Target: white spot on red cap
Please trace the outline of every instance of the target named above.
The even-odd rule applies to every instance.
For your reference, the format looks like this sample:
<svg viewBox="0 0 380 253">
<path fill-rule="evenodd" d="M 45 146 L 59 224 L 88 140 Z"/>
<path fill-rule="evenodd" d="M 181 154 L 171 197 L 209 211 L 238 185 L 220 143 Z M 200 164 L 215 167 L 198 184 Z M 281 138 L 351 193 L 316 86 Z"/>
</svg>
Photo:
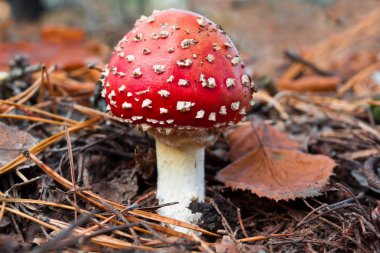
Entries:
<svg viewBox="0 0 380 253">
<path fill-rule="evenodd" d="M 198 55 L 196 54 L 194 54 L 192 55 L 194 59 L 197 59 Z"/>
<path fill-rule="evenodd" d="M 172 28 L 174 30 L 179 30 L 181 28 L 177 25 L 173 25 Z"/>
<path fill-rule="evenodd" d="M 198 17 L 200 18 L 196 19 L 197 22 L 200 26 L 205 27 L 207 24 L 206 20 L 202 17 Z"/>
<path fill-rule="evenodd" d="M 179 79 L 178 84 L 180 86 L 188 86 L 189 85 L 189 81 L 184 79 Z"/>
<path fill-rule="evenodd" d="M 152 105 L 152 100 L 148 99 L 145 99 L 142 103 L 142 108 L 152 108 L 151 103 Z"/>
<path fill-rule="evenodd" d="M 212 121 L 216 121 L 216 113 L 215 112 L 211 112 L 209 115 L 208 120 Z"/>
<path fill-rule="evenodd" d="M 166 22 L 165 22 L 161 24 L 160 27 L 161 28 L 167 28 L 168 27 L 168 23 Z"/>
<path fill-rule="evenodd" d="M 228 42 L 227 42 L 223 44 L 225 45 L 224 46 L 227 48 L 232 48 L 232 44 Z"/>
<path fill-rule="evenodd" d="M 195 118 L 200 119 L 202 119 L 204 117 L 205 111 L 203 110 L 199 110 L 196 115 Z"/>
<path fill-rule="evenodd" d="M 172 124 L 174 121 L 174 119 L 169 119 L 165 121 L 169 124 Z"/>
<path fill-rule="evenodd" d="M 150 15 L 152 16 L 147 17 L 147 22 L 150 23 L 154 22 L 155 20 L 154 16 Z"/>
<path fill-rule="evenodd" d="M 188 67 L 192 65 L 192 60 L 190 59 L 185 59 L 177 61 L 177 65 L 181 67 Z"/>
<path fill-rule="evenodd" d="M 232 65 L 236 66 L 238 64 L 242 61 L 241 60 L 239 56 L 234 56 L 236 57 L 233 57 L 231 61 Z"/>
<path fill-rule="evenodd" d="M 146 121 L 151 123 L 154 124 L 158 123 L 159 121 L 155 119 L 153 119 L 147 118 Z"/>
<path fill-rule="evenodd" d="M 159 90 L 158 93 L 160 96 L 165 98 L 169 97 L 170 93 L 169 91 L 165 90 L 161 89 L 163 90 Z"/>
<path fill-rule="evenodd" d="M 154 32 L 151 33 L 151 38 L 156 40 L 159 39 L 160 36 L 156 33 Z"/>
<path fill-rule="evenodd" d="M 133 96 L 132 92 L 128 92 L 127 95 L 127 97 L 132 97 Z"/>
<path fill-rule="evenodd" d="M 168 83 L 172 83 L 174 79 L 174 76 L 172 75 L 171 74 L 167 80 Z"/>
<path fill-rule="evenodd" d="M 142 34 L 140 33 L 138 34 L 137 34 L 133 37 L 133 41 L 136 42 L 138 42 L 142 40 Z"/>
<path fill-rule="evenodd" d="M 160 34 L 160 38 L 164 38 L 163 39 L 168 37 L 170 34 L 168 31 L 161 31 Z"/>
<path fill-rule="evenodd" d="M 116 101 L 112 100 L 110 100 L 110 104 L 115 107 L 118 107 L 116 105 Z"/>
<path fill-rule="evenodd" d="M 235 111 L 239 109 L 240 105 L 240 101 L 235 101 L 237 102 L 232 102 L 231 105 L 231 110 Z"/>
<path fill-rule="evenodd" d="M 211 77 L 210 76 L 207 80 L 207 85 L 206 87 L 210 88 L 214 88 L 216 86 L 216 82 L 215 78 Z"/>
<path fill-rule="evenodd" d="M 178 110 L 182 112 L 185 112 L 190 111 L 191 107 L 195 105 L 195 103 L 186 101 L 178 101 L 176 106 L 176 110 Z"/>
<path fill-rule="evenodd" d="M 216 51 L 220 50 L 221 48 L 217 43 L 213 43 L 212 46 L 213 50 Z"/>
<path fill-rule="evenodd" d="M 117 53 L 117 56 L 120 57 L 124 57 L 124 52 L 121 52 Z"/>
<path fill-rule="evenodd" d="M 134 55 L 127 55 L 126 58 L 127 62 L 133 62 L 135 58 Z"/>
<path fill-rule="evenodd" d="M 198 42 L 194 39 L 184 39 L 181 43 L 181 48 L 186 49 L 193 45 L 194 45 Z"/>
<path fill-rule="evenodd" d="M 140 120 L 144 117 L 142 116 L 133 116 L 130 118 L 134 121 Z"/>
<path fill-rule="evenodd" d="M 247 113 L 246 112 L 246 108 L 244 107 L 240 110 L 239 114 L 242 115 L 246 115 Z"/>
<path fill-rule="evenodd" d="M 122 108 L 125 109 L 131 109 L 132 108 L 132 104 L 130 103 L 125 102 L 122 104 Z"/>
<path fill-rule="evenodd" d="M 152 53 L 151 52 L 149 49 L 145 48 L 144 47 L 142 53 L 145 55 Z"/>
<path fill-rule="evenodd" d="M 243 76 L 242 74 L 241 80 L 243 85 L 246 86 L 250 86 L 250 79 L 248 75 L 244 74 Z"/>
<path fill-rule="evenodd" d="M 108 95 L 108 97 L 107 95 L 108 99 L 112 100 L 113 97 L 117 95 L 116 94 L 114 90 L 112 90 Z"/>
<path fill-rule="evenodd" d="M 172 53 L 176 50 L 175 49 L 174 47 L 170 47 L 168 50 L 168 53 Z"/>
<path fill-rule="evenodd" d="M 201 82 L 202 87 L 213 88 L 215 88 L 216 84 L 216 82 L 215 78 L 211 77 L 210 77 L 206 80 L 205 76 L 206 75 L 202 74 L 201 73 L 199 81 Z"/>
<path fill-rule="evenodd" d="M 235 79 L 233 78 L 227 78 L 226 81 L 226 87 L 228 88 L 236 86 L 235 85 Z"/>
<path fill-rule="evenodd" d="M 160 114 L 164 114 L 168 113 L 168 109 L 164 108 L 159 108 L 160 112 Z"/>
<path fill-rule="evenodd" d="M 137 68 L 133 70 L 132 75 L 134 78 L 137 78 L 141 76 L 142 74 L 141 69 L 139 68 Z"/>
<path fill-rule="evenodd" d="M 165 71 L 165 65 L 154 65 L 153 68 L 154 72 L 158 74 L 164 73 Z"/>
<path fill-rule="evenodd" d="M 149 86 L 147 89 L 136 92 L 134 93 L 137 95 L 142 95 L 147 93 L 151 91 Z"/>
<path fill-rule="evenodd" d="M 209 63 L 213 63 L 215 58 L 213 55 L 209 54 L 208 54 L 206 58 L 206 59 Z"/>
<path fill-rule="evenodd" d="M 220 109 L 219 114 L 222 115 L 227 115 L 227 113 L 226 106 L 221 106 Z"/>
<path fill-rule="evenodd" d="M 116 73 L 118 74 L 116 75 L 119 75 L 121 77 L 125 76 L 125 73 L 120 71 Z"/>
<path fill-rule="evenodd" d="M 139 19 L 137 19 L 134 25 L 135 26 L 136 26 L 144 22 L 147 18 L 145 15 L 141 15 Z"/>
<path fill-rule="evenodd" d="M 122 85 L 118 88 L 119 93 L 120 92 L 122 92 L 126 90 L 126 86 L 124 84 Z"/>
</svg>

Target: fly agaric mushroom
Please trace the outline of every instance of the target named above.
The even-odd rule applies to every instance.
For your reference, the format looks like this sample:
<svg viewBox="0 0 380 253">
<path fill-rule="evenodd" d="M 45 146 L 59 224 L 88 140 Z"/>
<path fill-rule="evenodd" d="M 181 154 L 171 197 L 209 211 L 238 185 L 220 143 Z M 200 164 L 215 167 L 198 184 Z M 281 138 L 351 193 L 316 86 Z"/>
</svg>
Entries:
<svg viewBox="0 0 380 253">
<path fill-rule="evenodd" d="M 224 127 L 233 125 L 245 115 L 250 102 L 253 83 L 246 71 L 237 50 L 222 28 L 199 14 L 181 10 L 171 9 L 155 12 L 149 17 L 142 16 L 136 23 L 133 29 L 122 38 L 114 49 L 113 56 L 104 71 L 102 80 L 104 96 L 113 115 L 146 131 L 155 138 L 156 146 L 158 177 L 157 188 L 157 198 L 160 204 L 179 201 L 178 205 L 161 208 L 157 211 L 162 215 L 195 224 L 201 218 L 199 213 L 193 214 L 187 207 L 193 201 L 203 202 L 205 196 L 204 165 L 205 146 L 213 141 L 217 132 Z"/>
</svg>

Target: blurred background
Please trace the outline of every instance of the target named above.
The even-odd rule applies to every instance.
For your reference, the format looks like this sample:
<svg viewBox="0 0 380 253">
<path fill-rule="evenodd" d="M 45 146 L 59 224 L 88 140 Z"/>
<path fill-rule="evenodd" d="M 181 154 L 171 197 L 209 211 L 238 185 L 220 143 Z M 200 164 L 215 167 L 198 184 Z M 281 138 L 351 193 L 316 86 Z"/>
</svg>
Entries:
<svg viewBox="0 0 380 253">
<path fill-rule="evenodd" d="M 222 0 L 71 0 L 0 0 L 0 43 L 22 41 L 40 41 L 40 33 L 43 28 L 49 26 L 64 26 L 79 28 L 84 31 L 87 40 L 94 39 L 111 47 L 133 26 L 135 20 L 141 15 L 150 15 L 154 9 L 177 8 L 190 10 L 203 14 L 222 26 L 233 40 L 240 51 L 245 62 L 249 66 L 255 66 L 254 71 L 256 75 L 267 75 L 275 77 L 285 69 L 285 63 L 283 55 L 285 50 L 293 50 L 303 54 L 313 48 L 318 43 L 329 37 L 340 33 L 363 18 L 372 10 L 380 5 L 379 0 L 363 0 L 359 1 L 337 0 Z"/>
</svg>

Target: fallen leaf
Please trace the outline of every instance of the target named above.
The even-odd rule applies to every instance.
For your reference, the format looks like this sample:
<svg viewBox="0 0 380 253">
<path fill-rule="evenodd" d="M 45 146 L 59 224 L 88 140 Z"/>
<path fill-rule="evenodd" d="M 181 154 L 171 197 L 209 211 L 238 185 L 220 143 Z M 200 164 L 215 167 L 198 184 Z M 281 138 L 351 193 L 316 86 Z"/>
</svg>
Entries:
<svg viewBox="0 0 380 253">
<path fill-rule="evenodd" d="M 217 173 L 217 179 L 233 189 L 249 190 L 261 197 L 265 197 L 276 200 L 288 200 L 313 196 L 320 195 L 320 190 L 327 182 L 329 177 L 332 173 L 336 163 L 331 159 L 322 155 L 312 155 L 293 150 L 276 149 L 265 147 L 260 147 L 250 152 L 242 158 L 234 162 Z"/>
<path fill-rule="evenodd" d="M 270 125 L 268 125 L 262 122 L 259 122 L 256 127 L 252 124 L 243 126 L 236 128 L 227 136 L 230 146 L 230 159 L 234 161 L 242 157 L 249 152 L 261 146 L 262 145 L 268 147 L 282 149 L 293 149 L 297 150 L 301 149 L 301 144 L 296 141 L 289 138 L 287 134 Z"/>
<path fill-rule="evenodd" d="M 310 76 L 305 76 L 295 80 L 280 79 L 276 81 L 276 87 L 281 90 L 302 91 L 313 91 L 317 92 L 324 91 L 336 91 L 337 87 L 341 81 L 340 77 L 334 76 L 330 76 L 330 77 L 314 75 L 308 75 Z"/>
<path fill-rule="evenodd" d="M 46 42 L 48 41 L 56 43 L 65 43 L 68 41 L 75 41 L 79 42 L 84 41 L 85 37 L 85 33 L 83 29 L 79 28 L 62 26 L 45 26 L 41 29 L 40 34 L 40 36 L 42 40 Z"/>
<path fill-rule="evenodd" d="M 107 177 L 103 177 L 100 181 L 96 182 L 91 182 L 92 190 L 107 199 L 118 202 L 118 203 L 127 202 L 136 195 L 139 188 L 137 182 L 137 178 L 134 173 L 134 170 L 126 169 L 123 167 L 118 167 L 111 171 L 110 171 Z"/>
<path fill-rule="evenodd" d="M 12 127 L 0 122 L 0 167 L 1 167 L 14 159 L 20 155 L 20 149 L 28 149 L 37 144 L 38 140 L 25 131 L 20 130 L 15 127 Z M 28 168 L 28 163 L 24 163 L 23 166 Z"/>
<path fill-rule="evenodd" d="M 0 43 L 0 70 L 7 70 L 9 61 L 17 54 L 24 54 L 28 56 L 31 64 L 42 63 L 49 66 L 57 63 L 60 67 L 70 69 L 79 67 L 91 63 L 101 63 L 105 55 L 109 53 L 108 47 L 98 42 L 86 42 L 84 39 L 84 32 L 77 28 L 50 27 L 46 28 L 43 28 L 41 32 L 41 39 L 40 43 L 26 42 Z"/>
</svg>

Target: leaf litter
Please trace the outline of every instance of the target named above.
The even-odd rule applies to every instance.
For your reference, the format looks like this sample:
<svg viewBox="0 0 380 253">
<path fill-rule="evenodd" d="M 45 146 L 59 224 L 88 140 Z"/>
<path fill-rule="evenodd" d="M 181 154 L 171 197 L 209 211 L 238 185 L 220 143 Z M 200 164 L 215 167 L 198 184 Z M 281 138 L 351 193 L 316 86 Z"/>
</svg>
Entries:
<svg viewBox="0 0 380 253">
<path fill-rule="evenodd" d="M 199 227 L 156 215 L 154 158 L 141 159 L 141 153 L 150 153 L 154 146 L 153 141 L 143 134 L 107 116 L 94 84 L 99 75 L 95 68 L 88 68 L 87 60 L 93 60 L 94 55 L 85 53 L 75 63 L 67 61 L 66 50 L 80 41 L 80 49 L 85 43 L 78 31 L 74 32 L 79 39 L 74 44 L 56 48 L 61 53 L 42 56 L 30 54 L 30 63 L 21 57 L 10 67 L 25 70 L 22 75 L 11 76 L 8 72 L 0 87 L 1 121 L 13 128 L 14 134 L 0 141 L 18 149 L 26 142 L 22 137 L 26 132 L 37 139 L 22 154 L 12 153 L 0 168 L 0 251 L 45 252 L 55 250 L 115 252 L 124 248 L 138 252 L 159 251 L 244 252 L 308 251 L 313 252 L 342 251 L 376 252 L 380 250 L 379 205 L 379 190 L 374 182 L 379 175 L 376 163 L 368 162 L 371 157 L 379 155 L 380 137 L 373 113 L 380 104 L 375 98 L 358 96 L 358 90 L 377 69 L 374 54 L 363 53 L 360 57 L 361 48 L 376 40 L 379 31 L 380 9 L 376 9 L 360 22 L 345 32 L 322 43 L 308 53 L 291 59 L 293 63 L 279 79 L 288 84 L 283 91 L 276 92 L 264 86 L 258 96 L 257 103 L 247 117 L 248 124 L 226 137 L 222 134 L 213 146 L 208 148 L 206 158 L 207 200 L 201 208 L 208 220 L 203 220 Z M 201 232 L 202 236 L 189 236 L 175 231 L 164 224 L 174 224 Z M 315 92 L 298 94 L 292 87 L 296 80 L 307 76 L 306 88 Z M 250 121 L 257 122 L 257 118 L 270 119 L 275 127 L 262 124 L 253 129 Z M 340 79 L 317 78 L 312 75 L 321 75 L 328 70 Z M 2 72 L 10 60 L 14 58 L 14 54 L 2 55 Z M 25 170 L 18 170 L 29 159 L 35 166 Z M 94 58 L 102 59 L 104 51 L 98 46 Z M 13 52 L 19 52 L 25 45 L 12 44 Z M 71 140 L 71 152 L 64 138 L 68 132 Z M 74 161 L 74 176 L 70 172 L 70 155 Z M 44 38 L 61 32 L 53 29 L 46 33 Z M 327 88 L 334 93 L 317 93 Z M 49 67 L 59 62 L 63 68 Z M 304 198 L 321 192 L 322 196 Z M 34 46 L 50 48 L 46 43 Z M 48 67 L 37 65 L 42 60 Z M 288 137 L 300 137 L 298 142 Z M 273 201 L 280 199 L 293 199 L 289 201 Z M 358 178 L 368 184 L 359 184 Z M 206 221 L 213 221 L 213 227 Z M 217 178 L 228 185 L 221 184 Z"/>
</svg>

